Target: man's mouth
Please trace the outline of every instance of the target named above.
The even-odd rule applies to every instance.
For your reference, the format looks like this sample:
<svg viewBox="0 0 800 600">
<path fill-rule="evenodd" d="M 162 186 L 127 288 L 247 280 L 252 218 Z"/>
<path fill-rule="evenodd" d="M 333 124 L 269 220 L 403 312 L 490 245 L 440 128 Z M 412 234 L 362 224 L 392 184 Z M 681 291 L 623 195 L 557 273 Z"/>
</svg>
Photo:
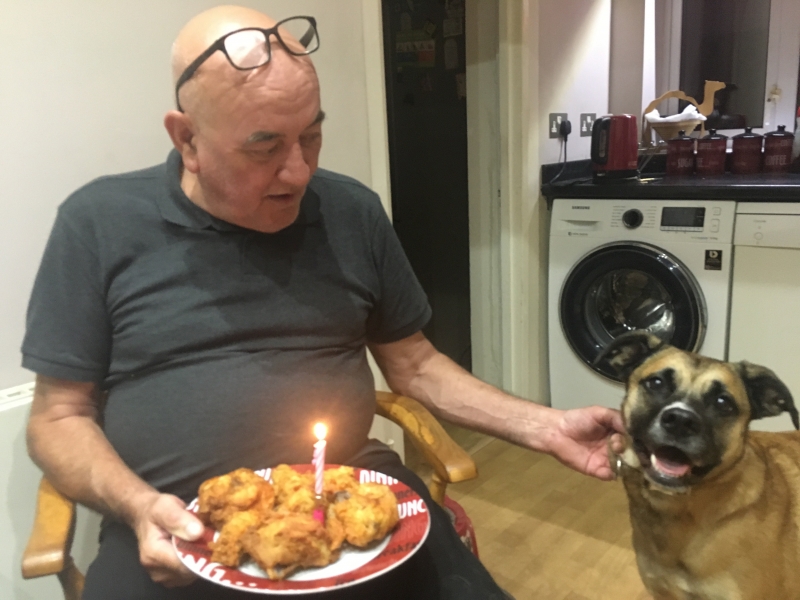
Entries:
<svg viewBox="0 0 800 600">
<path fill-rule="evenodd" d="M 279 202 L 291 202 L 295 200 L 297 195 L 292 193 L 288 193 L 284 194 L 271 194 L 267 196 L 271 200 Z"/>
</svg>

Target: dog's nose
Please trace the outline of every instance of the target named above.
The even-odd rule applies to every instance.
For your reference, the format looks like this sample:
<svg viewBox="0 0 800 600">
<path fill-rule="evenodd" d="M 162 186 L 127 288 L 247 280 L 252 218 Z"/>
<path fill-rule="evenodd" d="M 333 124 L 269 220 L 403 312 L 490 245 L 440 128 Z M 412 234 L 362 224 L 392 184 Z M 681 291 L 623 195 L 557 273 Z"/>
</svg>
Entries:
<svg viewBox="0 0 800 600">
<path fill-rule="evenodd" d="M 672 434 L 678 436 L 685 436 L 697 434 L 701 431 L 702 425 L 700 418 L 697 414 L 689 410 L 678 407 L 674 407 L 666 410 L 661 414 L 660 421 L 663 429 Z"/>
</svg>

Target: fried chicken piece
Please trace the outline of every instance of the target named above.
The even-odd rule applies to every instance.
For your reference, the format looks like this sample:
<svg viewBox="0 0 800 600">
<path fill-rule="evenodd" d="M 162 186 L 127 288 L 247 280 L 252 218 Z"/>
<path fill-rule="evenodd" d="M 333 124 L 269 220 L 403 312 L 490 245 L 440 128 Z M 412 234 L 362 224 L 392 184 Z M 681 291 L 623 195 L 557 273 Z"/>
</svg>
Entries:
<svg viewBox="0 0 800 600">
<path fill-rule="evenodd" d="M 325 470 L 323 478 L 323 493 L 329 502 L 333 502 L 337 493 L 346 492 L 350 492 L 356 489 L 359 484 L 355 477 L 354 468 L 349 466 L 341 466 L 337 468 Z"/>
<path fill-rule="evenodd" d="M 282 579 L 297 568 L 326 566 L 338 558 L 338 553 L 331 550 L 329 537 L 325 527 L 310 515 L 302 513 L 286 513 L 271 517 L 257 529 L 251 529 L 243 534 L 241 538 L 242 547 L 267 574 L 272 579 Z"/>
<path fill-rule="evenodd" d="M 366 483 L 358 486 L 355 490 L 350 492 L 350 497 L 332 505 L 336 516 L 344 527 L 346 542 L 358 547 L 364 547 L 375 541 L 383 538 L 395 527 L 399 520 L 396 497 L 389 487 L 385 485 L 372 483 Z"/>
<path fill-rule="evenodd" d="M 241 468 L 229 473 L 207 480 L 200 486 L 198 496 L 198 517 L 206 523 L 211 525 L 219 530 L 238 512 L 249 510 L 255 511 L 265 517 L 272 511 L 275 495 L 272 485 L 250 469 Z"/>
<path fill-rule="evenodd" d="M 317 505 L 317 499 L 312 488 L 300 488 L 285 499 L 277 508 L 278 512 L 295 513 L 304 513 L 309 514 L 313 512 Z"/>
<path fill-rule="evenodd" d="M 287 465 L 278 465 L 272 472 L 272 481 L 276 491 L 276 501 L 278 510 L 285 512 L 312 512 L 318 503 L 315 492 L 315 473 L 299 473 Z M 353 467 L 341 466 L 334 469 L 325 470 L 323 478 L 323 497 L 329 502 L 333 502 L 337 493 L 348 492 L 358 487 L 358 482 L 355 477 Z"/>
<path fill-rule="evenodd" d="M 329 537 L 331 550 L 338 551 L 341 547 L 346 537 L 344 525 L 337 516 L 333 504 L 329 504 L 326 511 L 325 526 L 327 533 Z"/>
<path fill-rule="evenodd" d="M 213 552 L 210 560 L 234 568 L 239 567 L 244 550 L 241 543 L 241 538 L 246 531 L 259 527 L 263 523 L 265 516 L 257 510 L 235 512 L 227 521 L 220 530 L 216 541 L 210 542 L 209 546 Z"/>
<path fill-rule="evenodd" d="M 285 511 L 300 511 L 307 512 L 314 509 L 314 473 L 308 473 L 300 474 L 288 465 L 283 464 L 276 467 L 272 470 L 271 477 L 276 496 L 276 504 Z"/>
</svg>

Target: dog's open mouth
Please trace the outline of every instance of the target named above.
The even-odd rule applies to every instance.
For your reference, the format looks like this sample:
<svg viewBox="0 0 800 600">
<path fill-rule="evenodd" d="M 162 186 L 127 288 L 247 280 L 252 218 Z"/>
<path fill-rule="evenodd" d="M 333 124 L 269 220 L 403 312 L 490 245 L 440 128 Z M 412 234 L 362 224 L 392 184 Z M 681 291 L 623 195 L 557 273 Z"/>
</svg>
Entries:
<svg viewBox="0 0 800 600">
<path fill-rule="evenodd" d="M 686 454 L 677 448 L 668 446 L 663 446 L 658 448 L 652 453 L 650 458 L 652 468 L 659 472 L 662 476 L 677 478 L 682 478 L 691 472 L 692 466 L 690 459 Z"/>
<path fill-rule="evenodd" d="M 683 486 L 687 477 L 692 474 L 693 466 L 692 461 L 686 453 L 674 446 L 658 446 L 651 450 L 641 441 L 635 440 L 635 449 L 645 473 L 658 483 L 662 485 L 673 486 Z"/>
</svg>

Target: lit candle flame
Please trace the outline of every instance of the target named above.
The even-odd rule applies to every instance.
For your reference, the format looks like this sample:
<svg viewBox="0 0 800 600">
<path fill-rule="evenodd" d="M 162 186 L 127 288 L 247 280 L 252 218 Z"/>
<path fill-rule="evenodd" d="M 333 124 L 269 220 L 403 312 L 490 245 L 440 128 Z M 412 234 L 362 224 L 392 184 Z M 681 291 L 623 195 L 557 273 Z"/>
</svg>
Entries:
<svg viewBox="0 0 800 600">
<path fill-rule="evenodd" d="M 313 429 L 314 434 L 318 440 L 324 440 L 326 436 L 327 432 L 327 427 L 322 423 L 317 423 Z"/>
</svg>

